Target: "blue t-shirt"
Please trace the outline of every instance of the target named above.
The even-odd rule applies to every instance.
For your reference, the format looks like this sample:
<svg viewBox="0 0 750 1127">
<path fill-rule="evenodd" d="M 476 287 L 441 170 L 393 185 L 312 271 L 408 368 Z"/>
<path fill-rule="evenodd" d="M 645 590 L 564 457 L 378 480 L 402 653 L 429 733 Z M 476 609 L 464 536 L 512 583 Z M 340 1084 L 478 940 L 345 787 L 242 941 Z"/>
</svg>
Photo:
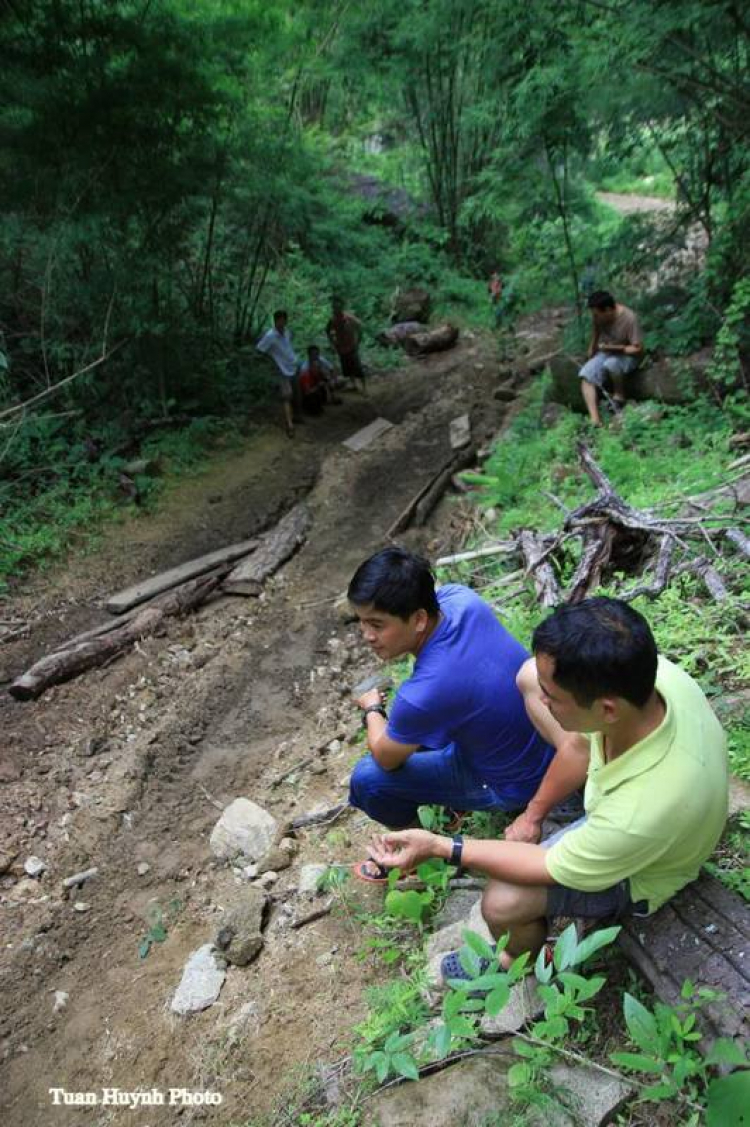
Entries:
<svg viewBox="0 0 750 1127">
<path fill-rule="evenodd" d="M 493 787 L 510 803 L 525 804 L 536 790 L 554 753 L 533 727 L 514 678 L 529 655 L 522 645 L 499 623 L 490 607 L 476 594 L 464 585 L 448 584 L 437 591 L 442 618 L 417 657 L 411 677 L 400 686 L 390 713 L 386 734 L 395 741 L 434 750 L 454 744 L 465 765 L 479 781 Z"/>
</svg>

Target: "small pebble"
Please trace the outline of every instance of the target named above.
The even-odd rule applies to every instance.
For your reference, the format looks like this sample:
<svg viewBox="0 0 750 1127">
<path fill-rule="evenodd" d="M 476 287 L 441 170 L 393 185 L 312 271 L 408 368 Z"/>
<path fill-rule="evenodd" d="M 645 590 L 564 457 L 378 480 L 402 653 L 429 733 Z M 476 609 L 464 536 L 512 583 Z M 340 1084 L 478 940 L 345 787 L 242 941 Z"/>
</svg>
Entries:
<svg viewBox="0 0 750 1127">
<path fill-rule="evenodd" d="M 24 864 L 24 869 L 28 876 L 35 878 L 40 876 L 47 868 L 47 864 L 42 859 L 35 855 L 31 855 L 26 860 Z"/>
<path fill-rule="evenodd" d="M 86 902 L 80 901 L 76 901 L 73 906 L 75 911 L 81 913 L 87 912 L 90 908 L 90 904 Z"/>
<path fill-rule="evenodd" d="M 147 862 L 143 861 L 137 865 L 137 872 L 139 876 L 143 876 L 147 874 L 150 870 L 150 866 Z"/>
</svg>

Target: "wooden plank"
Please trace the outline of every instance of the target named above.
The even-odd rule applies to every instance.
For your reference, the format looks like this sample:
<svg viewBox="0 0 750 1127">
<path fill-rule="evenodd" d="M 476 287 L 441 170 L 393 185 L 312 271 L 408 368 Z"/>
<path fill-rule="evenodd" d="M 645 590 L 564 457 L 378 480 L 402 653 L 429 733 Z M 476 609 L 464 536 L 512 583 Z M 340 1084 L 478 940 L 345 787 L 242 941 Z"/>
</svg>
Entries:
<svg viewBox="0 0 750 1127">
<path fill-rule="evenodd" d="M 737 896 L 706 874 L 683 890 L 672 900 L 652 916 L 644 919 L 631 918 L 625 922 L 619 941 L 625 954 L 649 981 L 660 998 L 671 1005 L 679 1002 L 682 985 L 687 978 L 699 986 L 707 986 L 725 996 L 704 1008 L 704 1024 L 710 1036 L 747 1037 L 750 1032 L 750 934 L 746 906 Z"/>
<path fill-rule="evenodd" d="M 106 604 L 106 608 L 110 613 L 119 615 L 169 589 L 209 571 L 220 564 L 232 562 L 250 554 L 258 547 L 259 541 L 256 537 L 220 549 L 182 564 L 132 586 L 110 597 Z"/>
<path fill-rule="evenodd" d="M 381 417 L 379 417 L 369 424 L 344 441 L 343 445 L 352 451 L 356 453 L 360 452 L 393 427 L 392 423 Z"/>
</svg>

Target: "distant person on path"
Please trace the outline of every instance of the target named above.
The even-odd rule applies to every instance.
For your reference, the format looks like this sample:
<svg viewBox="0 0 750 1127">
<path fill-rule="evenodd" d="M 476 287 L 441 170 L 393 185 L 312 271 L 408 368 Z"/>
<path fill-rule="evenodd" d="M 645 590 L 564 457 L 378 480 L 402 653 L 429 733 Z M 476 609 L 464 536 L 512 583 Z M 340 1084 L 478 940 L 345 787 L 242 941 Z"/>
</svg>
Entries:
<svg viewBox="0 0 750 1127">
<path fill-rule="evenodd" d="M 494 317 L 495 325 L 499 327 L 502 317 L 502 312 L 501 303 L 503 291 L 503 282 L 498 270 L 494 270 L 491 275 L 487 286 Z"/>
<path fill-rule="evenodd" d="M 616 410 L 622 408 L 626 402 L 625 385 L 626 378 L 636 370 L 643 354 L 643 340 L 637 316 L 632 310 L 620 303 L 607 291 L 595 291 L 588 299 L 587 306 L 591 310 L 592 322 L 592 332 L 587 362 L 580 370 L 582 395 L 592 422 L 596 427 L 602 425 L 599 409 L 599 394 L 608 394 L 605 387 L 607 377 L 611 378 L 613 389 L 612 401 Z"/>
<path fill-rule="evenodd" d="M 326 403 L 340 404 L 341 400 L 335 396 L 335 374 L 333 365 L 320 354 L 320 349 L 314 345 L 310 345 L 307 351 L 307 358 L 299 368 L 299 378 L 303 407 L 311 413 L 317 415 Z"/>
<path fill-rule="evenodd" d="M 527 665 L 518 681 L 526 681 L 526 703 L 542 731 L 551 723 L 574 737 L 561 765 L 559 749 L 536 796 L 541 813 L 585 782 L 585 816 L 540 844 L 506 835 L 506 841 L 452 839 L 417 829 L 385 834 L 373 841 L 370 854 L 379 865 L 410 870 L 429 857 L 439 857 L 489 875 L 481 911 L 495 939 L 509 931 L 510 940 L 500 959 L 504 967 L 524 951 L 536 954 L 548 933 L 548 921 L 557 917 L 614 918 L 650 915 L 698 875 L 722 834 L 728 807 L 728 768 L 725 736 L 701 689 L 686 672 L 659 655 L 648 622 L 626 602 L 600 596 L 556 609 L 534 632 L 532 678 Z M 442 960 L 444 978 L 468 978 L 455 951 Z"/>
<path fill-rule="evenodd" d="M 299 404 L 299 394 L 298 376 L 299 362 L 293 348 L 291 334 L 287 327 L 288 316 L 286 310 L 278 310 L 273 314 L 274 326 L 266 332 L 256 344 L 256 349 L 272 358 L 278 371 L 280 392 L 287 436 L 292 438 L 294 434 L 294 403 Z"/>
<path fill-rule="evenodd" d="M 326 326 L 326 334 L 340 361 L 342 376 L 353 381 L 360 380 L 363 392 L 365 389 L 365 375 L 359 355 L 359 347 L 362 335 L 362 324 L 352 313 L 344 311 L 343 300 L 337 296 L 332 299 L 332 315 Z"/>
<path fill-rule="evenodd" d="M 360 699 L 369 752 L 355 767 L 350 782 L 350 803 L 382 824 L 396 828 L 414 825 L 419 805 L 438 803 L 456 812 L 484 810 L 521 810 L 538 788 L 555 751 L 534 728 L 515 680 L 528 653 L 502 626 L 486 602 L 464 585 L 450 584 L 436 590 L 429 562 L 396 546 L 377 553 L 358 567 L 347 593 L 359 619 L 363 637 L 381 661 L 410 654 L 416 659 L 411 676 L 399 687 L 388 716 L 378 689 L 364 693 Z M 381 867 L 366 860 L 354 870 L 363 880 L 385 880 Z"/>
</svg>

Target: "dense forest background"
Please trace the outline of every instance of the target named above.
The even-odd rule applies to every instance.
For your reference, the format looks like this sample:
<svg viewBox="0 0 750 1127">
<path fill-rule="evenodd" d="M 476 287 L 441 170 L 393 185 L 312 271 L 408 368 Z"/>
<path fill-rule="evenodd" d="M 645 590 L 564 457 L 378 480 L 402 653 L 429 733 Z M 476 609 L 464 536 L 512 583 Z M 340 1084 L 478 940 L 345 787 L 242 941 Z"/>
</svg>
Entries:
<svg viewBox="0 0 750 1127">
<path fill-rule="evenodd" d="M 227 420 L 247 417 L 273 386 L 252 345 L 278 304 L 288 307 L 297 343 L 320 340 L 333 290 L 364 320 L 371 346 L 397 286 L 425 283 L 454 318 L 487 323 L 486 276 L 499 266 L 522 310 L 556 301 L 581 308 L 581 278 L 587 271 L 640 309 L 652 346 L 682 353 L 718 339 L 716 378 L 722 394 L 730 393 L 747 362 L 750 220 L 748 14 L 733 0 L 537 0 L 376 0 L 366 5 L 334 0 L 106 0 L 8 0 L 2 5 L 3 65 L 0 77 L 0 500 L 13 515 L 3 553 L 9 571 L 36 554 L 41 520 L 89 503 L 95 484 L 143 425 L 177 416 L 195 444 Z M 662 194 L 677 201 L 668 223 L 641 216 L 617 217 L 596 199 L 597 187 Z M 707 246 L 705 268 L 680 285 L 662 285 L 658 266 L 697 233 Z M 645 273 L 657 279 L 646 298 L 641 288 Z"/>
</svg>

